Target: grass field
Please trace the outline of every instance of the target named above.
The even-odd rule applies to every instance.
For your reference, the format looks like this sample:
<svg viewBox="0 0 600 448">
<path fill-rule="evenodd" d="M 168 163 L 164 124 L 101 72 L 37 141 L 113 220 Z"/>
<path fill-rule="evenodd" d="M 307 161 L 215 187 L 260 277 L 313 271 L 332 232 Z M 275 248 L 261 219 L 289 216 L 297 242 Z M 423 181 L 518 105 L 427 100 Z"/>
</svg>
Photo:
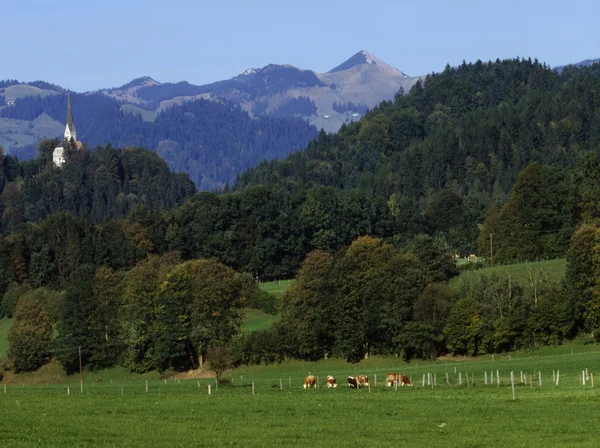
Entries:
<svg viewBox="0 0 600 448">
<path fill-rule="evenodd" d="M 57 386 L 9 384 L 5 393 L 0 389 L 1 432 L 0 446 L 223 446 L 396 447 L 400 446 L 429 447 L 597 446 L 597 416 L 600 389 L 580 386 L 579 373 L 585 368 L 600 375 L 600 346 L 572 344 L 566 346 L 516 354 L 511 357 L 482 358 L 477 360 L 424 362 L 405 364 L 394 358 L 372 358 L 353 366 L 337 359 L 312 363 L 292 362 L 266 367 L 248 367 L 235 370 L 228 376 L 234 383 L 215 389 L 214 379 L 164 380 L 149 376 L 147 393 L 145 377 L 134 377 L 119 369 L 85 374 L 81 394 L 78 376 L 70 376 Z M 335 374 L 341 384 L 337 389 L 302 390 L 302 379 L 309 371 L 323 380 L 327 374 Z M 537 376 L 538 369 L 543 375 L 542 386 L 516 385 L 516 400 L 512 400 L 509 378 L 511 369 L 519 381 L 521 370 Z M 415 387 L 382 388 L 385 371 L 399 371 L 412 376 Z M 372 389 L 350 390 L 344 384 L 345 375 L 360 373 L 370 374 Z M 484 385 L 484 371 L 500 371 L 501 385 Z M 422 373 L 436 374 L 437 387 L 421 387 Z M 552 383 L 552 370 L 561 370 L 559 387 Z M 466 373 L 474 374 L 475 384 L 466 386 Z M 447 371 L 452 385 L 446 385 L 442 378 Z M 379 376 L 378 387 L 374 387 L 374 374 Z M 457 384 L 459 372 L 463 378 L 463 386 Z M 207 394 L 208 383 L 212 386 L 212 395 Z"/>
<path fill-rule="evenodd" d="M 245 313 L 244 322 L 242 326 L 242 330 L 246 332 L 259 331 L 270 327 L 272 323 L 276 321 L 278 317 L 274 315 L 267 314 L 260 310 L 256 309 L 246 308 Z"/>
<path fill-rule="evenodd" d="M 500 277 L 504 277 L 510 275 L 513 280 L 517 282 L 526 282 L 529 275 L 537 271 L 544 270 L 551 279 L 562 280 L 565 274 L 566 264 L 566 259 L 554 259 L 546 261 L 522 263 L 496 266 L 488 268 L 471 271 L 462 271 L 460 275 L 450 280 L 449 286 L 454 289 L 458 288 L 461 279 L 476 276 L 496 275 Z"/>
<path fill-rule="evenodd" d="M 282 297 L 285 292 L 290 286 L 293 280 L 280 280 L 282 281 L 264 282 L 259 283 L 260 289 L 273 295 L 279 298 Z"/>
</svg>

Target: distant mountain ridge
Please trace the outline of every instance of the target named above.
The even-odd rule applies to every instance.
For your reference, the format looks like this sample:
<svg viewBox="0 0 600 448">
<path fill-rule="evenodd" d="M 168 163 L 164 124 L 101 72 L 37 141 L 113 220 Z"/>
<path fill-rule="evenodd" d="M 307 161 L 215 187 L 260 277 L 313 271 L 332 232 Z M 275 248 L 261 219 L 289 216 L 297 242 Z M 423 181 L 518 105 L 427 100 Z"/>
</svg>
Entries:
<svg viewBox="0 0 600 448">
<path fill-rule="evenodd" d="M 357 120 L 383 100 L 391 100 L 402 89 L 408 92 L 418 78 L 409 76 L 366 51 L 361 51 L 324 74 L 286 64 L 272 64 L 259 68 L 250 68 L 231 78 L 200 86 L 184 81 L 173 83 L 162 83 L 149 76 L 139 77 L 121 86 L 90 92 L 73 94 L 74 118 L 81 141 L 92 147 L 109 143 L 118 146 L 141 145 L 157 151 L 169 164 L 172 169 L 186 171 L 200 189 L 218 189 L 231 182 L 245 169 L 263 161 L 285 157 L 291 152 L 304 148 L 321 127 L 329 132 L 336 132 L 342 124 Z M 24 83 L 14 80 L 0 81 L 0 146 L 21 159 L 35 157 L 39 141 L 47 137 L 55 138 L 62 136 L 66 106 L 65 89 L 42 81 Z"/>
<path fill-rule="evenodd" d="M 135 105 L 148 110 L 163 110 L 176 104 L 202 99 L 217 100 L 224 99 L 237 104 L 253 116 L 270 115 L 280 118 L 284 110 L 287 117 L 293 110 L 299 98 L 303 103 L 307 100 L 314 104 L 314 108 L 297 108 L 295 115 L 306 120 L 310 123 L 329 132 L 336 132 L 341 125 L 357 119 L 361 114 L 358 109 L 346 108 L 344 112 L 339 112 L 333 105 L 350 103 L 361 106 L 360 111 L 367 107 L 374 107 L 382 101 L 392 99 L 400 89 L 409 90 L 420 77 L 411 77 L 373 55 L 363 50 L 326 73 L 320 73 L 286 64 L 270 64 L 261 68 L 250 68 L 229 79 L 199 86 L 184 81 L 176 83 L 160 83 L 149 77 L 138 78 L 118 88 L 100 90 L 100 92 L 119 101 Z"/>
<path fill-rule="evenodd" d="M 558 66 L 554 68 L 557 72 L 561 73 L 564 68 L 569 66 L 582 67 L 586 67 L 591 66 L 591 65 L 596 63 L 600 63 L 600 58 L 596 58 L 598 59 L 587 59 L 577 63 L 569 64 L 561 66 Z"/>
</svg>

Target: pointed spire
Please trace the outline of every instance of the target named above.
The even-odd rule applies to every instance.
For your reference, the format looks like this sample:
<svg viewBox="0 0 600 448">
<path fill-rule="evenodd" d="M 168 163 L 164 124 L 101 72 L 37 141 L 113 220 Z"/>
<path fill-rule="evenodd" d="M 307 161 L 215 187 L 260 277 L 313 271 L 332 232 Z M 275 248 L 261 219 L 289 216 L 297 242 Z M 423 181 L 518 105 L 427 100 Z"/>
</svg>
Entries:
<svg viewBox="0 0 600 448">
<path fill-rule="evenodd" d="M 67 118 L 66 122 L 68 127 L 72 130 L 74 127 L 72 113 L 71 103 L 70 96 L 70 92 L 68 92 L 68 103 Z"/>
<path fill-rule="evenodd" d="M 66 140 L 70 140 L 72 137 L 75 141 L 76 139 L 76 132 L 73 120 L 71 104 L 70 95 L 70 90 L 68 93 L 68 105 L 66 122 L 65 137 Z"/>
</svg>

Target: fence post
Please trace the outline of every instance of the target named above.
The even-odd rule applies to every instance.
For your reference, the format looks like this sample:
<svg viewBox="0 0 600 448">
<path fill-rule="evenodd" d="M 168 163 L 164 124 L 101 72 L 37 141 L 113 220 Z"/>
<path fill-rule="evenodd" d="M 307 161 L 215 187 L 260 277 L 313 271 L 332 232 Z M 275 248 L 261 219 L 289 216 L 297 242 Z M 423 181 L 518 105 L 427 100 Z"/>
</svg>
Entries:
<svg viewBox="0 0 600 448">
<path fill-rule="evenodd" d="M 448 387 L 449 385 L 449 379 L 448 372 L 445 372 L 445 376 Z"/>
<path fill-rule="evenodd" d="M 426 386 L 425 385 L 425 378 L 426 376 L 424 372 L 422 379 L 422 387 Z"/>
<path fill-rule="evenodd" d="M 208 395 L 211 395 L 211 386 L 212 385 L 208 384 Z"/>
<path fill-rule="evenodd" d="M 487 371 L 485 371 L 484 376 L 484 382 L 486 386 L 488 383 Z"/>
<path fill-rule="evenodd" d="M 462 385 L 462 373 L 459 372 L 459 385 Z"/>
<path fill-rule="evenodd" d="M 283 390 L 282 384 L 282 380 L 280 377 L 280 390 Z"/>
<path fill-rule="evenodd" d="M 252 395 L 255 395 L 255 384 L 253 380 L 252 383 Z"/>
<path fill-rule="evenodd" d="M 515 396 L 514 379 L 514 374 L 512 370 L 511 373 L 511 382 L 512 396 L 513 400 L 515 400 Z"/>
<path fill-rule="evenodd" d="M 500 385 L 500 381 L 499 370 L 496 371 L 497 379 L 497 387 L 501 386 Z"/>
<path fill-rule="evenodd" d="M 560 372 L 561 371 L 557 370 L 556 381 L 556 386 L 560 385 L 559 384 Z"/>
<path fill-rule="evenodd" d="M 539 386 L 542 386 L 542 378 L 541 371 L 538 371 Z"/>
</svg>

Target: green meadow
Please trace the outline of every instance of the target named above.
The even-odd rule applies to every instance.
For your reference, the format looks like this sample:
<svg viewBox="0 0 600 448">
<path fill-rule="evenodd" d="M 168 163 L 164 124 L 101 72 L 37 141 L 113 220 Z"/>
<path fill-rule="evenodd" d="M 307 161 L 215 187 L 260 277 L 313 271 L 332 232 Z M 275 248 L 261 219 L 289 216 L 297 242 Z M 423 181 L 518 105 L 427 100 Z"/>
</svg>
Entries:
<svg viewBox="0 0 600 448">
<path fill-rule="evenodd" d="M 263 282 L 259 283 L 260 289 L 273 295 L 279 298 L 282 297 L 285 292 L 290 286 L 293 280 L 279 280 L 281 281 Z"/>
<path fill-rule="evenodd" d="M 552 259 L 552 260 L 533 262 L 528 262 L 506 265 L 502 265 L 470 271 L 466 270 L 461 272 L 459 276 L 452 278 L 448 285 L 455 290 L 463 279 L 476 278 L 482 276 L 492 276 L 505 277 L 510 276 L 513 281 L 520 283 L 524 283 L 528 281 L 531 275 L 542 273 L 550 279 L 559 281 L 564 278 L 566 266 L 566 259 Z"/>
<path fill-rule="evenodd" d="M 266 329 L 270 327 L 274 321 L 275 321 L 279 318 L 277 316 L 268 314 L 258 309 L 246 308 L 244 311 L 244 321 L 242 327 L 242 331 L 247 332 L 257 331 Z"/>
<path fill-rule="evenodd" d="M 85 373 L 81 392 L 78 375 L 68 376 L 55 385 L 10 383 L 4 393 L 0 388 L 0 411 L 2 415 L 0 446 L 12 447 L 31 446 L 243 446 L 247 447 L 284 446 L 339 447 L 377 446 L 478 447 L 549 446 L 564 447 L 597 446 L 597 416 L 600 391 L 588 382 L 581 384 L 581 371 L 586 368 L 591 375 L 600 372 L 600 346 L 573 343 L 565 346 L 477 359 L 403 363 L 399 359 L 374 357 L 355 365 L 336 359 L 310 363 L 293 361 L 271 366 L 239 368 L 229 373 L 224 384 L 217 388 L 214 379 L 183 379 L 135 376 L 121 369 Z M 386 371 L 401 372 L 413 378 L 414 387 L 387 388 L 383 384 Z M 346 375 L 369 374 L 372 389 L 350 390 L 345 384 Z M 303 390 L 302 379 L 309 372 L 320 377 L 320 389 Z M 321 386 L 327 374 L 336 375 L 339 388 L 329 390 Z M 500 374 L 501 384 L 486 385 L 484 371 Z M 521 371 L 534 377 L 533 385 L 520 383 Z M 515 399 L 511 398 L 510 371 L 515 373 Z M 423 383 L 423 374 L 435 378 L 436 385 Z M 553 370 L 560 372 L 558 387 L 553 379 Z M 539 371 L 543 376 L 539 386 Z"/>
</svg>

